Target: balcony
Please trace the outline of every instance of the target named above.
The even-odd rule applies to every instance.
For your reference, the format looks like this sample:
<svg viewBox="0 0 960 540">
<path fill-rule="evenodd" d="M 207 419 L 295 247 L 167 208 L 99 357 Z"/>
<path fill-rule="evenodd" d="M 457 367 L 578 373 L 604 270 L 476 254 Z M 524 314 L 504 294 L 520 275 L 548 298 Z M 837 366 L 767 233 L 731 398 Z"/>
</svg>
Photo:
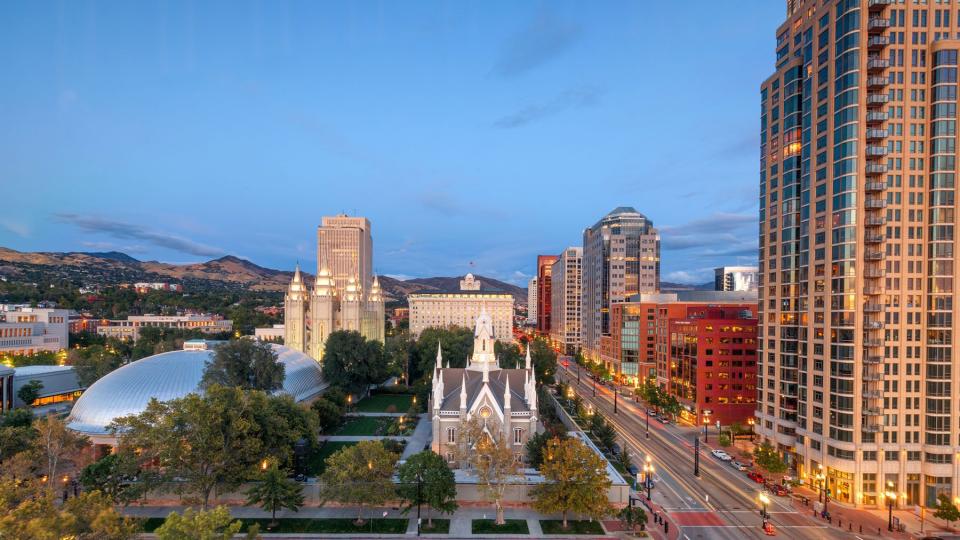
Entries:
<svg viewBox="0 0 960 540">
<path fill-rule="evenodd" d="M 887 155 L 888 151 L 887 146 L 869 145 L 865 147 L 865 156 L 883 156 Z"/>
<path fill-rule="evenodd" d="M 865 320 L 864 323 L 864 328 L 872 330 L 878 330 L 883 329 L 884 325 L 883 321 L 875 320 Z"/>
<path fill-rule="evenodd" d="M 893 4 L 893 0 L 868 0 L 868 9 L 872 12 L 881 12 L 887 6 Z"/>
<path fill-rule="evenodd" d="M 865 208 L 870 209 L 881 209 L 885 208 L 887 203 L 885 199 L 875 198 L 867 198 L 864 202 Z"/>
<path fill-rule="evenodd" d="M 868 31 L 881 31 L 886 29 L 890 27 L 890 23 L 888 19 L 886 19 L 879 17 L 874 17 L 869 19 L 868 24 Z"/>
<path fill-rule="evenodd" d="M 882 397 L 882 392 L 879 390 L 865 390 L 862 392 L 862 396 L 869 399 L 880 398 Z"/>
<path fill-rule="evenodd" d="M 872 313 L 879 312 L 883 312 L 883 305 L 875 303 L 865 303 L 863 308 L 864 312 Z"/>
<path fill-rule="evenodd" d="M 862 409 L 862 414 L 866 416 L 882 416 L 882 409 L 879 407 L 866 407 Z"/>
<path fill-rule="evenodd" d="M 879 35 L 869 36 L 868 43 L 868 50 L 879 50 L 888 45 L 889 43 L 889 39 L 887 36 Z"/>
<path fill-rule="evenodd" d="M 866 115 L 866 123 L 871 124 L 881 123 L 888 120 L 888 113 L 884 111 L 869 111 Z"/>
<path fill-rule="evenodd" d="M 876 382 L 881 381 L 883 377 L 882 373 L 874 372 L 869 373 L 864 373 L 862 377 L 864 381 L 869 381 Z"/>
<path fill-rule="evenodd" d="M 862 291 L 865 296 L 875 296 L 880 295 L 884 293 L 883 289 L 879 287 L 864 287 L 863 291 Z"/>
<path fill-rule="evenodd" d="M 863 424 L 863 431 L 869 433 L 878 433 L 882 431 L 882 424 Z"/>
<path fill-rule="evenodd" d="M 866 129 L 866 136 L 867 140 L 876 140 L 885 139 L 889 133 L 887 129 Z M 883 97 L 888 97 L 884 95 Z"/>
<path fill-rule="evenodd" d="M 883 260 L 885 256 L 882 251 L 871 251 L 864 254 L 864 259 L 870 261 L 879 261 Z"/>
<path fill-rule="evenodd" d="M 884 235 L 876 234 L 866 233 L 864 237 L 865 243 L 870 244 L 878 244 L 884 242 Z"/>
<path fill-rule="evenodd" d="M 865 191 L 870 192 L 881 192 L 885 190 L 886 186 L 885 182 L 877 181 L 869 181 L 865 183 Z M 870 165 L 867 165 L 869 170 Z"/>
<path fill-rule="evenodd" d="M 869 355 L 863 357 L 863 364 L 882 364 L 883 359 L 882 356 L 876 355 Z"/>
<path fill-rule="evenodd" d="M 873 76 L 868 78 L 867 83 L 868 88 L 875 89 L 881 89 L 886 87 L 889 82 L 887 77 L 881 76 Z"/>
<path fill-rule="evenodd" d="M 889 66 L 889 60 L 878 56 L 868 56 L 867 67 L 868 71 L 877 72 L 887 69 Z"/>
<path fill-rule="evenodd" d="M 873 279 L 882 278 L 885 276 L 885 270 L 878 268 L 872 268 L 864 271 L 864 277 L 869 279 Z"/>
<path fill-rule="evenodd" d="M 867 107 L 876 106 L 880 106 L 885 104 L 889 102 L 889 95 L 882 93 L 872 93 L 867 96 Z"/>
<path fill-rule="evenodd" d="M 884 226 L 886 223 L 886 216 L 869 216 L 864 219 L 864 225 L 873 227 Z"/>
<path fill-rule="evenodd" d="M 882 340 L 874 338 L 865 338 L 863 341 L 863 347 L 879 347 L 883 344 Z"/>
</svg>

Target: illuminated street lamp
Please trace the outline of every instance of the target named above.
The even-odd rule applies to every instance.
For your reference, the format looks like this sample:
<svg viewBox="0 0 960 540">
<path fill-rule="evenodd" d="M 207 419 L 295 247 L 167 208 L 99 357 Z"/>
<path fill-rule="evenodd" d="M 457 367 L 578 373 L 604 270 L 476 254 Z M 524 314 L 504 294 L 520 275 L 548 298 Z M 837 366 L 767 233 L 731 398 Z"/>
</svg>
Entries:
<svg viewBox="0 0 960 540">
<path fill-rule="evenodd" d="M 885 495 L 887 499 L 888 511 L 888 531 L 893 531 L 892 511 L 896 500 L 897 495 L 893 490 L 893 482 L 889 480 L 886 484 L 887 488 Z"/>
<path fill-rule="evenodd" d="M 761 492 L 758 496 L 759 502 L 761 503 L 762 507 L 761 515 L 762 519 L 762 528 L 766 530 L 767 522 L 767 506 L 770 502 L 769 497 L 765 493 Z"/>
<path fill-rule="evenodd" d="M 750 440 L 752 444 L 754 440 L 754 426 L 756 422 L 754 418 L 753 417 L 749 418 L 748 418 L 747 422 L 750 427 Z"/>
<path fill-rule="evenodd" d="M 708 413 L 704 413 L 703 419 L 704 429 L 704 442 L 707 443 L 708 441 L 708 434 L 709 418 L 707 414 Z"/>
<path fill-rule="evenodd" d="M 644 473 L 644 477 L 647 490 L 647 501 L 651 500 L 652 476 L 654 472 L 654 468 L 651 457 L 648 455 L 646 458 L 646 462 L 643 468 Z"/>
</svg>

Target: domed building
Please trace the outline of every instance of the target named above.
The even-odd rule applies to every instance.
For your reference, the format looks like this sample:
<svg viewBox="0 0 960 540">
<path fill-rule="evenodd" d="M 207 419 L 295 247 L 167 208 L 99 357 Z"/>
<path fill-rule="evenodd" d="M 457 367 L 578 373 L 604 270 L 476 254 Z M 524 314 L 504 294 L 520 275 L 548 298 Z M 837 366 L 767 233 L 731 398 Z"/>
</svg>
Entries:
<svg viewBox="0 0 960 540">
<path fill-rule="evenodd" d="M 207 362 L 211 359 L 214 350 L 206 349 L 173 351 L 150 356 L 121 367 L 98 380 L 78 399 L 67 420 L 68 428 L 88 436 L 95 445 L 116 445 L 116 437 L 110 433 L 108 427 L 115 418 L 142 412 L 152 398 L 167 401 L 183 397 L 190 393 L 198 392 Z M 283 388 L 276 392 L 289 394 L 298 402 L 308 402 L 316 398 L 328 386 L 322 379 L 320 363 L 303 353 L 281 345 L 271 345 L 285 369 Z"/>
</svg>

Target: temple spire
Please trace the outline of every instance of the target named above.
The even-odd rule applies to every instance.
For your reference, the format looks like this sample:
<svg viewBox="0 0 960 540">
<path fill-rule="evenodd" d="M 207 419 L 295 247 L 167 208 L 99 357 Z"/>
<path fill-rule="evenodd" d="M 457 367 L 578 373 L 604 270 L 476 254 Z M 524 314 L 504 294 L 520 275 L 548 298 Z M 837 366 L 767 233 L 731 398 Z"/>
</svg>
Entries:
<svg viewBox="0 0 960 540">
<path fill-rule="evenodd" d="M 438 341 L 438 345 L 436 359 L 436 369 L 438 370 L 442 369 L 442 353 L 441 344 L 439 340 Z"/>
<path fill-rule="evenodd" d="M 506 381 L 504 395 L 504 408 L 511 408 L 511 398 L 509 382 L 509 377 L 510 376 L 506 377 Z"/>
<path fill-rule="evenodd" d="M 460 396 L 460 409 L 464 411 L 467 407 L 467 395 L 466 388 L 465 371 L 462 375 L 461 389 Z"/>
<path fill-rule="evenodd" d="M 527 370 L 531 369 L 531 361 L 530 348 L 530 344 L 528 343 L 526 348 L 525 363 L 525 369 Z"/>
</svg>

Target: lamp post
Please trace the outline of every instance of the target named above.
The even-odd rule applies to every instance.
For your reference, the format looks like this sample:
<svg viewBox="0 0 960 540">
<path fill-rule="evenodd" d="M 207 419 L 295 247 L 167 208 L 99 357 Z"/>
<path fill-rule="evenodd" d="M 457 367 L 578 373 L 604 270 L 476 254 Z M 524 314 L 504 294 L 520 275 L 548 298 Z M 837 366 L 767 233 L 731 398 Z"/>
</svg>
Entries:
<svg viewBox="0 0 960 540">
<path fill-rule="evenodd" d="M 704 442 L 708 444 L 708 433 L 709 419 L 708 417 L 705 413 L 703 418 L 704 430 Z"/>
<path fill-rule="evenodd" d="M 596 397 L 596 377 L 595 373 L 592 377 L 592 387 L 593 397 Z"/>
<path fill-rule="evenodd" d="M 758 496 L 759 502 L 761 503 L 762 507 L 761 515 L 762 519 L 762 528 L 766 530 L 767 522 L 767 505 L 769 504 L 770 500 L 768 496 L 762 492 Z"/>
<path fill-rule="evenodd" d="M 647 501 L 651 500 L 652 479 L 652 475 L 654 471 L 654 468 L 652 464 L 652 458 L 648 455 L 646 458 L 646 462 L 643 468 L 644 473 L 644 477 L 647 490 Z"/>
<path fill-rule="evenodd" d="M 896 494 L 893 490 L 893 482 L 889 480 L 886 484 L 887 488 L 885 495 L 887 499 L 888 511 L 888 531 L 892 532 L 893 530 L 892 512 L 896 499 Z"/>
<path fill-rule="evenodd" d="M 615 382 L 613 391 L 614 395 L 614 414 L 618 414 L 618 386 Z"/>
<path fill-rule="evenodd" d="M 750 427 L 750 442 L 753 443 L 754 441 L 754 429 L 755 419 L 751 417 L 752 418 L 748 418 L 747 422 Z"/>
<path fill-rule="evenodd" d="M 649 408 L 647 408 L 646 411 L 646 438 L 649 439 L 650 435 L 649 427 L 649 423 L 650 415 Z"/>
<path fill-rule="evenodd" d="M 421 471 L 418 471 L 417 476 L 417 536 L 420 536 L 421 532 L 421 498 L 422 480 Z"/>
<path fill-rule="evenodd" d="M 825 476 L 823 473 L 823 467 L 820 463 L 818 473 L 814 477 L 817 482 L 818 492 L 818 498 L 822 503 L 824 496 L 824 486 Z"/>
</svg>

